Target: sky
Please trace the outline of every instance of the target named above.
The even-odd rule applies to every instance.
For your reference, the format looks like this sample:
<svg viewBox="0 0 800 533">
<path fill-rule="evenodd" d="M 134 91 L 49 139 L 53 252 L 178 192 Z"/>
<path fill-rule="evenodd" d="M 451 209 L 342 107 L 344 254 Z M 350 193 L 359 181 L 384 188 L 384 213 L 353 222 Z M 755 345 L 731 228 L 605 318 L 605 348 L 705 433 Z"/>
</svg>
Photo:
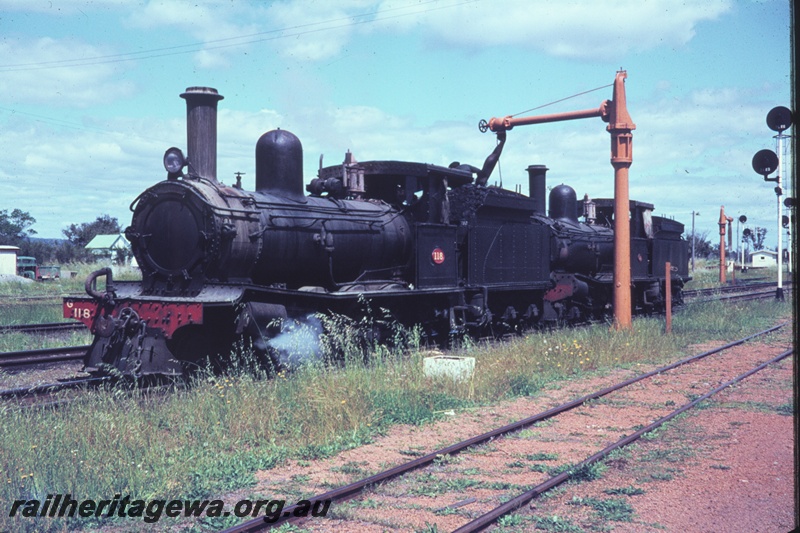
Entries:
<svg viewBox="0 0 800 533">
<path fill-rule="evenodd" d="M 777 150 L 775 132 L 766 127 L 766 114 L 776 106 L 791 107 L 791 0 L 407 0 L 169 1 L 75 0 L 0 0 L 0 210 L 20 208 L 33 216 L 38 237 L 63 238 L 62 230 L 107 214 L 117 218 L 124 229 L 131 221 L 130 205 L 144 189 L 166 178 L 161 157 L 171 145 L 186 150 L 185 103 L 179 96 L 189 86 L 215 87 L 224 98 L 218 105 L 218 178 L 231 185 L 242 171 L 244 189 L 254 189 L 254 148 L 261 134 L 279 127 L 295 133 L 303 143 L 305 183 L 314 178 L 322 156 L 325 165 L 340 164 L 347 149 L 359 160 L 407 160 L 443 165 L 458 161 L 480 167 L 495 145 L 494 134 L 478 132 L 478 120 L 513 115 L 525 116 L 596 108 L 611 96 L 616 71 L 626 69 L 627 107 L 635 125 L 629 197 L 655 205 L 655 213 L 682 221 L 690 235 L 693 210 L 697 232 L 718 243 L 720 206 L 732 217 L 747 216 L 747 227 L 767 227 L 767 247 L 777 246 L 775 187 L 753 171 L 752 156 L 761 149 Z M 527 193 L 527 165 L 547 164 L 549 187 L 566 182 L 582 197 L 608 198 L 614 194 L 609 135 L 601 119 L 590 119 L 513 128 L 490 182 Z M 787 189 L 793 167 L 787 150 L 782 177 Z"/>
</svg>

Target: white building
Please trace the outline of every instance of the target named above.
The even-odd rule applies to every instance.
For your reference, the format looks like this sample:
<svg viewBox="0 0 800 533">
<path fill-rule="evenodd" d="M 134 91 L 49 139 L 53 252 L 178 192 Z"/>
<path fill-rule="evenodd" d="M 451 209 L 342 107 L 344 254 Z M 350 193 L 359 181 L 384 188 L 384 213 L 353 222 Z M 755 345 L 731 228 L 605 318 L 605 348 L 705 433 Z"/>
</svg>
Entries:
<svg viewBox="0 0 800 533">
<path fill-rule="evenodd" d="M 18 247 L 6 245 L 0 245 L 0 275 L 17 275 L 17 255 L 19 251 Z"/>
<path fill-rule="evenodd" d="M 751 254 L 750 259 L 752 267 L 758 267 L 760 266 L 765 267 L 770 266 L 777 265 L 777 252 L 768 250 L 760 250 Z"/>
<path fill-rule="evenodd" d="M 88 250 L 98 259 L 108 259 L 115 260 L 117 257 L 117 251 L 121 250 L 130 256 L 130 244 L 123 234 L 113 234 L 109 235 L 96 235 L 84 248 Z"/>
</svg>

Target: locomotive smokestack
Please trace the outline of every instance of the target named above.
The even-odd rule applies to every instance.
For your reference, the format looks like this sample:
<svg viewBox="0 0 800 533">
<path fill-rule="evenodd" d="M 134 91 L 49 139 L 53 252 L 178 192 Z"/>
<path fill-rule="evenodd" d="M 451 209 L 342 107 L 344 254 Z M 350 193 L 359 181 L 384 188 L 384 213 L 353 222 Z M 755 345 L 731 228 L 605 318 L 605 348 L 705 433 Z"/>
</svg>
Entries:
<svg viewBox="0 0 800 533">
<path fill-rule="evenodd" d="M 205 87 L 189 87 L 180 96 L 186 100 L 187 110 L 187 148 L 190 173 L 216 182 L 217 158 L 217 103 L 224 97 L 219 95 L 216 89 Z"/>
<path fill-rule="evenodd" d="M 527 169 L 529 176 L 529 197 L 535 201 L 535 213 L 546 214 L 546 173 L 549 169 L 544 165 L 530 165 Z"/>
</svg>

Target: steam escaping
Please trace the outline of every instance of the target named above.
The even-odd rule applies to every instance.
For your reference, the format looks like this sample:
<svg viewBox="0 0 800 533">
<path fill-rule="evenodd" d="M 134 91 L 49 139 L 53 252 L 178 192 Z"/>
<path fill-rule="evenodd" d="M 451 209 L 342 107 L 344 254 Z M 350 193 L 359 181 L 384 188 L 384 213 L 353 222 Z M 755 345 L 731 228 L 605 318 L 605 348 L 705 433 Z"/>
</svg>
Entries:
<svg viewBox="0 0 800 533">
<path fill-rule="evenodd" d="M 307 363 L 322 361 L 322 352 L 320 337 L 323 333 L 323 327 L 321 321 L 313 314 L 308 314 L 305 318 L 284 320 L 279 334 L 267 341 L 267 345 L 276 352 L 279 366 L 288 369 L 295 368 Z"/>
</svg>

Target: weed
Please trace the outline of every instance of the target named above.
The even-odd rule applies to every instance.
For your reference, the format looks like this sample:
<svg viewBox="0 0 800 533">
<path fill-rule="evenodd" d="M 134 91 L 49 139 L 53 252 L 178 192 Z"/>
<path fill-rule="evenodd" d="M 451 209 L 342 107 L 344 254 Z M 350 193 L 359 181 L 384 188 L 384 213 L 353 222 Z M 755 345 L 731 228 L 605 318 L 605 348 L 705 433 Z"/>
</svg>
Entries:
<svg viewBox="0 0 800 533">
<path fill-rule="evenodd" d="M 639 495 L 645 494 L 646 490 L 630 485 L 626 487 L 605 489 L 603 492 L 610 495 L 624 495 L 628 496 Z"/>
<path fill-rule="evenodd" d="M 491 490 L 509 490 L 517 488 L 522 488 L 517 485 L 507 482 L 501 482 L 487 482 L 482 485 L 484 487 Z"/>
<path fill-rule="evenodd" d="M 599 519 L 614 521 L 631 521 L 634 510 L 632 506 L 624 499 L 608 499 L 586 498 L 575 497 L 567 504 L 587 506 L 595 510 Z"/>
<path fill-rule="evenodd" d="M 330 470 L 334 472 L 339 472 L 352 475 L 357 475 L 364 476 L 368 472 L 361 467 L 368 464 L 366 461 L 361 462 L 351 461 L 339 467 L 334 467 Z"/>
<path fill-rule="evenodd" d="M 562 485 L 549 490 L 541 495 L 540 498 L 547 499 L 556 497 L 560 496 L 566 492 L 566 487 Z"/>
<path fill-rule="evenodd" d="M 450 507 L 446 507 L 439 509 L 434 512 L 437 516 L 445 516 L 457 514 L 459 514 L 463 511 L 461 509 Z"/>
<path fill-rule="evenodd" d="M 663 481 L 669 481 L 675 478 L 671 472 L 654 472 L 649 475 L 652 480 Z"/>
<path fill-rule="evenodd" d="M 556 515 L 552 515 L 548 517 L 544 517 L 534 516 L 533 519 L 535 529 L 555 533 L 583 533 L 584 530 L 580 527 L 572 523 L 569 519 L 560 517 Z"/>
<path fill-rule="evenodd" d="M 525 459 L 532 461 L 551 461 L 558 460 L 558 454 L 553 452 L 539 452 L 532 454 L 526 454 Z"/>
<path fill-rule="evenodd" d="M 502 528 L 509 528 L 521 525 L 525 522 L 525 519 L 522 515 L 516 514 L 502 516 L 498 521 L 498 525 Z"/>
<path fill-rule="evenodd" d="M 642 455 L 642 461 L 648 462 L 663 461 L 674 463 L 681 462 L 690 457 L 695 456 L 695 452 L 690 446 L 677 446 L 664 449 L 659 449 L 648 451 Z"/>
<path fill-rule="evenodd" d="M 600 462 L 594 463 L 578 466 L 568 463 L 549 469 L 548 474 L 552 477 L 559 475 L 565 472 L 569 474 L 570 481 L 578 482 L 598 480 L 604 474 L 607 469 L 606 465 Z"/>
<path fill-rule="evenodd" d="M 462 457 L 458 455 L 446 454 L 438 454 L 434 459 L 433 464 L 438 466 L 442 466 L 450 464 L 457 464 L 462 462 Z"/>
</svg>

